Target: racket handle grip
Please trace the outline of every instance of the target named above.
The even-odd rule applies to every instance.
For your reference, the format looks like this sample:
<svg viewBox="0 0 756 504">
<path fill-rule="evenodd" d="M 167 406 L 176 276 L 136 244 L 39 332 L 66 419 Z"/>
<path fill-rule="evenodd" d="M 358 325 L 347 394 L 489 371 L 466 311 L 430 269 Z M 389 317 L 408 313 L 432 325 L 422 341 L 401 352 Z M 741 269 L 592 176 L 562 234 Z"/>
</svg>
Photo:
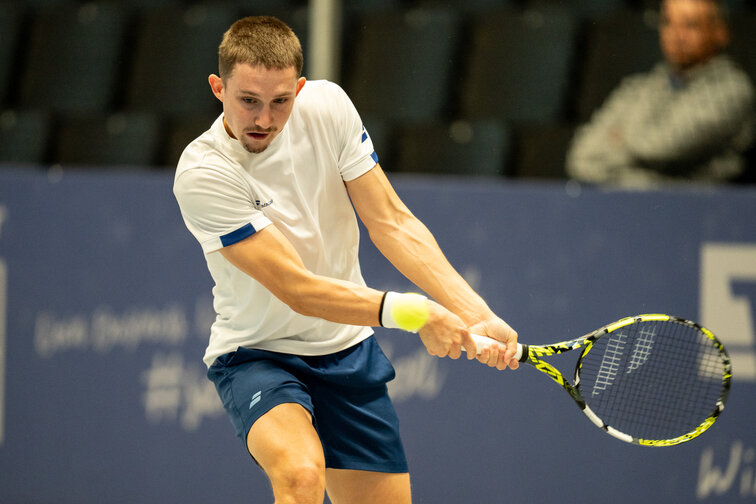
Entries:
<svg viewBox="0 0 756 504">
<path fill-rule="evenodd" d="M 497 343 L 504 347 L 505 345 L 501 342 L 489 337 L 476 334 L 471 334 L 471 336 L 475 342 L 479 355 L 481 352 L 483 347 L 490 345 L 493 341 Z M 514 356 L 515 360 L 522 361 L 523 355 L 523 345 L 517 342 L 517 350 Z M 464 347 L 462 348 L 467 351 Z"/>
</svg>

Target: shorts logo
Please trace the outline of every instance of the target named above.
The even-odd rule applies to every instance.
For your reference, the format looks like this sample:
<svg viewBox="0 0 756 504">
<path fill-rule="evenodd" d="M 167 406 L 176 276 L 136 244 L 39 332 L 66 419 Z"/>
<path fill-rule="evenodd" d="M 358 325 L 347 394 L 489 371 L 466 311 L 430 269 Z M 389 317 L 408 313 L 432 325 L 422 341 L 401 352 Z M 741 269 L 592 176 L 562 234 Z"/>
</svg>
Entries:
<svg viewBox="0 0 756 504">
<path fill-rule="evenodd" d="M 258 392 L 254 394 L 250 403 L 248 409 L 250 409 L 261 400 L 261 391 L 258 391 Z"/>
</svg>

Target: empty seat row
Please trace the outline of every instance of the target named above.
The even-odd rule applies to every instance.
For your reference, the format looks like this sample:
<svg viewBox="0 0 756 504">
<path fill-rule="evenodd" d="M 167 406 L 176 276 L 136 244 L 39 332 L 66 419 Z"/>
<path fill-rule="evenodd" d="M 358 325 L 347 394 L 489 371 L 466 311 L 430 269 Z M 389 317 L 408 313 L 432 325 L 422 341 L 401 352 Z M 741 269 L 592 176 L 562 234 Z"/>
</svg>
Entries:
<svg viewBox="0 0 756 504">
<path fill-rule="evenodd" d="M 344 30 L 344 67 L 342 83 L 363 114 L 398 120 L 467 117 L 494 117 L 509 121 L 526 121 L 572 117 L 576 103 L 593 106 L 605 89 L 605 75 L 636 70 L 658 57 L 655 31 L 647 26 L 640 11 L 613 11 L 587 26 L 570 10 L 548 6 L 555 1 L 538 0 L 547 5 L 539 10 L 504 7 L 464 17 L 455 9 L 440 7 L 359 11 L 347 17 Z M 0 2 L 0 30 L 4 33 L 0 63 L 0 108 L 46 108 L 63 113 L 114 110 L 145 110 L 171 114 L 217 110 L 217 104 L 208 91 L 206 77 L 217 68 L 217 46 L 224 31 L 242 12 L 272 12 L 268 9 L 242 9 L 227 3 L 158 6 L 147 9 L 129 9 L 111 0 L 82 3 L 63 2 L 32 10 L 33 16 L 16 4 Z M 307 7 L 276 12 L 294 27 L 307 46 Z M 601 59 L 601 49 L 614 57 Z M 585 99 L 586 92 L 598 98 Z"/>
<path fill-rule="evenodd" d="M 660 57 L 654 16 L 647 11 L 624 8 L 641 0 L 575 0 L 568 9 L 562 0 L 469 0 L 457 3 L 438 0 L 348 1 L 343 36 L 343 65 L 341 82 L 360 112 L 386 156 L 398 170 L 426 170 L 413 160 L 411 140 L 421 132 L 443 139 L 458 153 L 477 145 L 494 159 L 470 165 L 482 173 L 517 174 L 539 156 L 537 132 L 542 130 L 557 158 L 563 158 L 562 146 L 575 124 L 586 120 L 625 74 L 649 69 Z M 93 162 L 106 156 L 85 158 L 71 154 L 75 125 L 125 124 L 122 135 L 134 128 L 155 132 L 155 137 L 189 139 L 204 130 L 221 108 L 207 85 L 207 75 L 217 70 L 217 46 L 224 31 L 239 15 L 269 13 L 283 18 L 298 32 L 307 51 L 307 7 L 305 2 L 248 0 L 196 3 L 167 0 L 155 1 L 100 0 L 93 2 L 37 0 L 42 6 L 31 8 L 20 2 L 0 2 L 0 110 L 6 110 L 7 135 L 18 135 L 26 121 L 38 122 L 49 137 L 37 162 Z M 734 52 L 756 79 L 756 9 L 734 16 Z M 175 164 L 177 147 L 147 143 L 141 161 L 163 165 Z M 138 163 L 138 158 L 112 156 L 120 164 Z M 546 159 L 544 173 L 551 173 L 553 163 Z M 172 133 L 183 126 L 184 136 Z M 459 155 L 446 152 L 446 160 Z M 36 140 L 22 147 L 32 149 Z M 204 122 L 185 119 L 201 117 Z"/>
<path fill-rule="evenodd" d="M 58 120 L 50 113 L 36 110 L 14 111 L 0 112 L 0 164 L 37 166 L 42 165 L 58 165 L 80 168 L 110 166 L 131 167 L 174 167 L 185 146 L 211 124 L 213 117 L 200 114 L 167 119 L 157 113 L 127 112 L 108 114 L 91 114 Z M 419 173 L 524 177 L 562 177 L 566 145 L 572 130 L 565 125 L 553 124 L 516 128 L 497 120 L 447 121 L 433 120 L 425 122 L 413 122 L 394 127 L 384 122 L 374 122 L 367 125 L 382 165 L 387 171 Z"/>
<path fill-rule="evenodd" d="M 139 111 L 80 115 L 59 119 L 49 112 L 38 110 L 6 110 L 0 114 L 0 163 L 32 166 L 54 164 L 85 167 L 92 166 L 115 165 L 133 167 L 174 167 L 185 146 L 194 138 L 209 127 L 214 117 L 200 114 L 169 118 L 153 113 Z"/>
<path fill-rule="evenodd" d="M 217 110 L 217 102 L 208 91 L 207 76 L 217 70 L 217 47 L 225 30 L 239 16 L 239 9 L 222 3 L 207 3 L 188 6 L 171 4 L 142 10 L 132 9 L 110 0 L 83 3 L 61 2 L 36 9 L 25 9 L 14 3 L 0 3 L 0 32 L 4 33 L 0 66 L 0 103 L 6 108 L 45 108 L 57 113 L 78 113 L 120 109 L 154 111 L 169 114 Z M 298 19 L 307 20 L 296 11 L 289 11 L 291 25 Z"/>
<path fill-rule="evenodd" d="M 363 114 L 398 120 L 441 118 L 492 118 L 523 123 L 558 120 L 584 122 L 626 75 L 648 70 L 662 58 L 658 38 L 658 16 L 651 10 L 611 10 L 587 23 L 566 9 L 545 7 L 540 10 L 503 8 L 473 15 L 465 24 L 448 9 L 415 9 L 358 15 L 350 39 L 354 43 L 347 51 L 344 82 L 347 91 Z M 756 82 L 756 10 L 732 17 L 733 42 L 730 50 Z"/>
</svg>

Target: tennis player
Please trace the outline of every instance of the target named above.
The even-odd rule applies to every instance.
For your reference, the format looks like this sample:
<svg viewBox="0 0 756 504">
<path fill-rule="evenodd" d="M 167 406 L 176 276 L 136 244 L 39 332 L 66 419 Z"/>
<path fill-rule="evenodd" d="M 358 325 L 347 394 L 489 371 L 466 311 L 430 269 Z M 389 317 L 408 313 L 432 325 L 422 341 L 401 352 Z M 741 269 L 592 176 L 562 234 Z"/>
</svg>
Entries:
<svg viewBox="0 0 756 504">
<path fill-rule="evenodd" d="M 448 263 L 428 229 L 402 203 L 384 174 L 360 117 L 343 90 L 328 81 L 307 81 L 301 75 L 303 59 L 299 40 L 287 25 L 272 17 L 249 17 L 235 22 L 225 34 L 219 49 L 219 74 L 208 77 L 213 94 L 222 102 L 223 112 L 207 131 L 187 146 L 177 166 L 174 189 L 185 223 L 200 244 L 214 282 L 214 305 L 217 313 L 204 360 L 239 437 L 270 479 L 276 503 L 322 503 L 326 490 L 333 503 L 404 503 L 411 502 L 409 473 L 398 430 L 398 421 L 385 386 L 395 372 L 375 341 L 371 327 L 380 325 L 418 332 L 430 355 L 459 359 L 463 346 L 476 356 L 471 331 L 505 342 L 506 348 L 493 342 L 478 355 L 479 362 L 502 369 L 515 367 L 516 332 L 499 318 Z M 374 243 L 401 273 L 434 300 L 415 294 L 379 291 L 365 286 L 358 263 L 358 215 Z"/>
</svg>

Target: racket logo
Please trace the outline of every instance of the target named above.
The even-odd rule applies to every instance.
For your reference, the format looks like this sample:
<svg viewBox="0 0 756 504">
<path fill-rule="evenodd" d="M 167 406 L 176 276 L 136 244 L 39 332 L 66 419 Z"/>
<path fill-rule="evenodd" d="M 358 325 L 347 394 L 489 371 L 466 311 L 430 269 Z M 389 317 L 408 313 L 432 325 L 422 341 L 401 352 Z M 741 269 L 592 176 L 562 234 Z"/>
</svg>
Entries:
<svg viewBox="0 0 756 504">
<path fill-rule="evenodd" d="M 639 368 L 647 361 L 651 353 L 656 334 L 656 330 L 641 330 L 635 342 L 630 360 L 626 373 L 630 373 Z"/>
<path fill-rule="evenodd" d="M 594 385 L 592 393 L 593 397 L 597 396 L 611 386 L 615 379 L 621 363 L 626 343 L 626 335 L 619 331 L 614 339 L 610 340 L 601 362 Z"/>
</svg>

